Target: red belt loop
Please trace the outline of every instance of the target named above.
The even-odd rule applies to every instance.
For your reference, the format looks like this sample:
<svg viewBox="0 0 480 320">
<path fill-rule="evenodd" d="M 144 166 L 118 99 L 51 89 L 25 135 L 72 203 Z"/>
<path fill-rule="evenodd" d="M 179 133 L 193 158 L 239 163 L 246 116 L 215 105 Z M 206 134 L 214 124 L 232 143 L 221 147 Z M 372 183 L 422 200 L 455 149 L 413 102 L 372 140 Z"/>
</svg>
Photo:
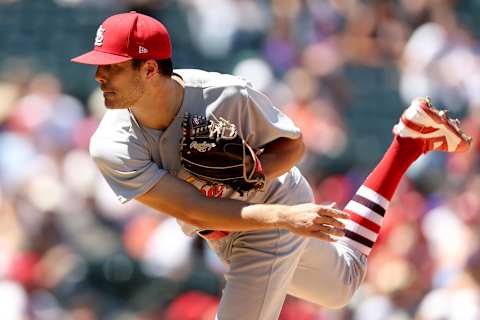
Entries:
<svg viewBox="0 0 480 320">
<path fill-rule="evenodd" d="M 198 231 L 197 234 L 203 238 L 209 240 L 218 240 L 228 235 L 230 233 L 226 231 L 212 230 L 201 230 L 203 231 Z"/>
</svg>

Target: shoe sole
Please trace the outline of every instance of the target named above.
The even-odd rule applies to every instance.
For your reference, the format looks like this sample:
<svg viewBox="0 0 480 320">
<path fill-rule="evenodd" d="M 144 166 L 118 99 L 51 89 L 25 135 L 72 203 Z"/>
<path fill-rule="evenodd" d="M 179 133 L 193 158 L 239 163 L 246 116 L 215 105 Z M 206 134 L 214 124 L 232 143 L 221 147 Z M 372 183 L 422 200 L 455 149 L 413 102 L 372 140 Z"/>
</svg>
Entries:
<svg viewBox="0 0 480 320">
<path fill-rule="evenodd" d="M 453 122 L 453 120 L 449 119 L 446 112 L 435 109 L 427 99 L 421 99 L 419 106 L 426 115 L 437 124 L 448 130 L 452 134 L 456 136 L 460 141 L 456 147 L 456 149 L 449 152 L 463 152 L 468 150 L 470 146 L 472 138 L 464 133 L 458 125 Z M 418 132 L 423 133 L 428 133 L 436 131 L 442 129 L 430 127 L 420 127 L 415 123 L 409 120 L 402 116 L 402 122 L 408 127 Z M 435 150 L 438 151 L 449 151 L 447 150 Z"/>
</svg>

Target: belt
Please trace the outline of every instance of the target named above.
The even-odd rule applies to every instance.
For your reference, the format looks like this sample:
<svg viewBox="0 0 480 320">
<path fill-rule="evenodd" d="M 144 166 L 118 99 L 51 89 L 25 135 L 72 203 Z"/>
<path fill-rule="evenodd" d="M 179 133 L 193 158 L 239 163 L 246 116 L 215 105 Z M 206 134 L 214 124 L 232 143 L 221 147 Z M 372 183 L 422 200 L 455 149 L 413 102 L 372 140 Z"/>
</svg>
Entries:
<svg viewBox="0 0 480 320">
<path fill-rule="evenodd" d="M 200 230 L 202 231 L 197 231 L 197 234 L 201 237 L 207 240 L 218 240 L 228 235 L 230 232 L 225 231 L 213 230 Z"/>
</svg>

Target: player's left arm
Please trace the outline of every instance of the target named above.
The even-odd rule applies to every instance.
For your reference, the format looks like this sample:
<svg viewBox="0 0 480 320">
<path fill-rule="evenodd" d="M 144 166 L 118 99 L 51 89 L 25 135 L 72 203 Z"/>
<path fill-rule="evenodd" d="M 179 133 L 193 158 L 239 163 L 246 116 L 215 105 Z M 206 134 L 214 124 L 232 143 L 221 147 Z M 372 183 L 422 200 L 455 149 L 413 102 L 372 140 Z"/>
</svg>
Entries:
<svg viewBox="0 0 480 320">
<path fill-rule="evenodd" d="M 267 144 L 262 148 L 263 150 L 259 157 L 267 181 L 268 180 L 273 179 L 286 173 L 302 159 L 305 151 L 305 146 L 301 135 L 298 139 L 283 138 L 279 138 Z"/>
<path fill-rule="evenodd" d="M 209 103 L 206 111 L 207 117 L 218 118 L 222 117 L 235 125 L 240 136 L 255 150 L 264 150 L 260 153 L 259 158 L 266 180 L 273 179 L 286 173 L 301 160 L 305 150 L 301 132 L 292 120 L 279 109 L 274 106 L 272 102 L 266 95 L 247 84 L 248 85 L 229 87 L 228 90 L 221 88 L 212 89 L 206 96 L 217 98 L 218 102 L 213 99 Z M 253 160 L 248 158 L 247 163 L 250 172 Z M 213 91 L 220 89 L 220 93 Z"/>
<path fill-rule="evenodd" d="M 280 109 L 276 108 L 267 96 L 251 87 L 247 86 L 244 95 L 243 117 L 240 117 L 240 129 L 247 142 L 254 148 L 263 150 L 259 157 L 265 176 L 267 180 L 273 179 L 282 175 L 287 172 L 301 160 L 305 151 L 305 146 L 303 142 L 301 131 L 288 116 L 283 113 Z"/>
</svg>

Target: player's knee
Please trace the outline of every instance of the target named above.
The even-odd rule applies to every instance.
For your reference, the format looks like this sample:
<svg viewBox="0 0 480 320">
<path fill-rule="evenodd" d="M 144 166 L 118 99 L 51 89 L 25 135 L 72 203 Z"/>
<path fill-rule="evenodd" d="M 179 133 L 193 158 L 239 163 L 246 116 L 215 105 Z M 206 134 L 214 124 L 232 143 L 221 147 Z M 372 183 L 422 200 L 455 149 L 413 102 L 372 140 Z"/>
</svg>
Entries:
<svg viewBox="0 0 480 320">
<path fill-rule="evenodd" d="M 357 287 L 353 288 L 346 288 L 343 290 L 338 290 L 337 293 L 330 296 L 330 299 L 324 299 L 322 302 L 323 307 L 331 309 L 339 309 L 345 307 L 351 300 L 351 299 L 356 291 Z"/>
<path fill-rule="evenodd" d="M 331 278 L 328 285 L 328 289 L 323 287 L 320 291 L 313 289 L 309 294 L 305 292 L 296 295 L 297 296 L 320 306 L 331 309 L 338 309 L 347 305 L 350 301 L 362 282 L 363 274 L 357 273 L 344 273 L 342 274 L 338 274 L 336 278 Z"/>
<path fill-rule="evenodd" d="M 333 309 L 338 309 L 343 307 L 347 305 L 351 300 L 353 296 L 363 281 L 366 272 L 365 266 L 358 263 L 356 263 L 345 269 L 343 273 L 339 274 L 336 282 L 334 288 L 327 297 L 327 299 L 323 299 L 322 304 L 325 307 Z"/>
</svg>

